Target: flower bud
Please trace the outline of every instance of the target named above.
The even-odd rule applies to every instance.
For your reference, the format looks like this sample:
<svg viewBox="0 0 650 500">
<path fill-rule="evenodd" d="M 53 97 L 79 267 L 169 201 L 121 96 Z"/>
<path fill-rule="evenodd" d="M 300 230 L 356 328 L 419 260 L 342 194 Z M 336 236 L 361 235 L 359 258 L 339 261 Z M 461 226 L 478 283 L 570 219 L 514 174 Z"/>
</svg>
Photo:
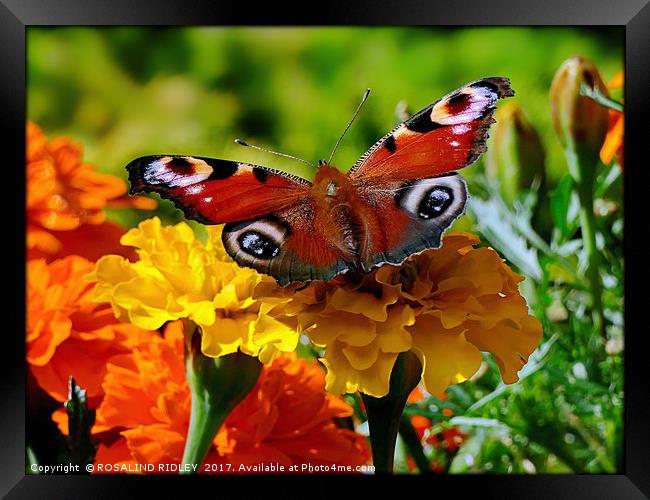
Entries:
<svg viewBox="0 0 650 500">
<path fill-rule="evenodd" d="M 557 71 L 551 84 L 550 95 L 551 111 L 553 124 L 560 141 L 567 151 L 571 151 L 582 158 L 581 163 L 595 165 L 608 128 L 608 110 L 603 106 L 589 97 L 581 94 L 581 89 L 602 95 L 609 96 L 608 91 L 592 61 L 576 56 L 565 61 Z M 587 172 L 571 171 L 572 176 L 579 182 Z"/>
<path fill-rule="evenodd" d="M 496 123 L 493 130 L 493 141 L 486 154 L 486 162 L 487 174 L 491 177 L 499 180 L 503 197 L 508 202 L 512 204 L 520 191 L 529 189 L 536 178 L 543 185 L 545 178 L 545 171 L 544 167 L 545 153 L 539 134 L 516 103 L 510 103 L 498 109 L 496 116 Z"/>
</svg>

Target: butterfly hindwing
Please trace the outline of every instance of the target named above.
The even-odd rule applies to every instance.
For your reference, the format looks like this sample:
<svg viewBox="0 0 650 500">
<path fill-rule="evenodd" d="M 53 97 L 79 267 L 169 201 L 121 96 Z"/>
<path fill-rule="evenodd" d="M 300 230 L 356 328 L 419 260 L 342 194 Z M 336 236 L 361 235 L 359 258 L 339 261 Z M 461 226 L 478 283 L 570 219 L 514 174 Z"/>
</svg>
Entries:
<svg viewBox="0 0 650 500">
<path fill-rule="evenodd" d="M 374 218 L 371 224 L 366 225 L 368 232 L 364 258 L 366 264 L 372 266 L 385 262 L 398 264 L 411 255 L 428 248 L 437 248 L 441 246 L 443 233 L 454 221 L 464 213 L 467 199 L 467 190 L 465 182 L 459 174 L 453 173 L 434 177 L 404 182 L 382 191 L 370 190 L 359 192 L 359 199 L 368 206 L 380 207 L 375 211 L 382 216 Z"/>
<path fill-rule="evenodd" d="M 276 214 L 272 214 L 261 219 L 226 224 L 223 231 L 223 242 L 227 252 L 241 265 L 254 268 L 262 273 L 274 276 L 282 286 L 294 282 L 302 282 L 314 280 L 327 280 L 348 268 L 342 252 L 331 243 L 330 236 L 321 225 L 315 223 L 314 212 L 307 207 L 311 203 L 306 200 L 304 204 L 286 209 Z"/>
<path fill-rule="evenodd" d="M 351 178 L 361 183 L 380 183 L 396 180 L 406 181 L 439 175 L 464 167 L 474 162 L 485 149 L 488 128 L 494 121 L 492 117 L 498 99 L 514 95 L 507 78 L 491 77 L 472 82 L 450 93 L 406 120 L 381 139 L 361 157 L 349 171 Z"/>
</svg>

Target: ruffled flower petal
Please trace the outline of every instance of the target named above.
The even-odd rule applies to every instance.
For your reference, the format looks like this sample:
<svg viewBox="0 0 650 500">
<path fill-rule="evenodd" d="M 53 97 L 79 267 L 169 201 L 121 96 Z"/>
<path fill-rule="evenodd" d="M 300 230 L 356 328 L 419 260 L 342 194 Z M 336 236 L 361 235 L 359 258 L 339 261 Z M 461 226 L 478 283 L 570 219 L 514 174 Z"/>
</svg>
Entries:
<svg viewBox="0 0 650 500">
<path fill-rule="evenodd" d="M 93 268 L 93 263 L 79 256 L 70 256 L 48 263 L 42 259 L 28 261 L 27 269 L 27 314 L 26 353 L 30 369 L 39 385 L 51 396 L 61 402 L 67 398 L 69 377 L 74 376 L 78 384 L 86 390 L 89 398 L 99 397 L 102 393 L 101 381 L 106 371 L 106 362 L 110 357 L 127 352 L 136 340 L 149 339 L 154 334 L 128 323 L 119 323 L 107 305 L 99 305 L 91 301 L 91 284 L 84 278 Z"/>
<path fill-rule="evenodd" d="M 183 222 L 172 226 L 163 226 L 159 218 L 155 217 L 142 222 L 122 237 L 122 243 L 136 248 L 138 260 L 133 262 L 114 256 L 101 258 L 89 279 L 96 283 L 93 296 L 96 302 L 109 302 L 118 317 L 123 318 L 142 328 L 157 329 L 169 321 L 184 318 L 191 320 L 199 327 L 202 335 L 202 351 L 208 356 L 219 357 L 239 350 L 255 357 L 263 350 L 265 362 L 270 362 L 277 353 L 295 348 L 298 333 L 295 319 L 276 320 L 276 308 L 286 313 L 285 307 L 291 300 L 291 294 L 283 296 L 274 280 L 248 268 L 240 268 L 226 254 L 221 241 L 221 228 L 208 228 L 208 243 L 199 242 L 189 225 Z M 270 296 L 255 293 L 258 286 Z"/>
<path fill-rule="evenodd" d="M 419 317 L 417 322 L 410 330 L 413 336 L 413 348 L 423 364 L 423 382 L 427 391 L 434 394 L 444 391 L 450 385 L 461 382 L 471 377 L 480 367 L 482 359 L 479 349 L 467 340 L 464 331 L 459 328 L 450 330 L 444 327 L 439 319 L 427 314 Z"/>
<path fill-rule="evenodd" d="M 479 241 L 477 236 L 466 233 L 454 233 L 444 237 L 442 248 L 425 251 L 408 259 L 399 266 L 382 266 L 361 277 L 344 275 L 337 282 L 315 283 L 295 293 L 292 304 L 281 309 L 288 319 L 294 313 L 299 326 L 307 333 L 314 344 L 325 348 L 323 362 L 328 368 L 327 389 L 339 393 L 358 390 L 380 398 L 387 393 L 391 371 L 398 354 L 412 349 L 422 359 L 424 384 L 431 393 L 442 392 L 448 385 L 464 381 L 477 371 L 481 363 L 481 351 L 491 352 L 497 359 L 504 381 L 511 383 L 517 380 L 517 374 L 541 338 L 541 323 L 529 314 L 525 300 L 519 293 L 518 284 L 523 278 L 512 271 L 492 248 L 473 248 Z"/>
<path fill-rule="evenodd" d="M 352 408 L 341 399 L 324 391 L 325 377 L 323 370 L 314 360 L 299 359 L 292 353 L 278 356 L 269 366 L 264 367 L 254 388 L 231 413 L 215 437 L 205 464 L 231 464 L 230 473 L 239 473 L 240 464 L 280 463 L 286 465 L 309 463 L 314 464 L 361 465 L 369 463 L 370 455 L 366 438 L 352 431 L 337 427 L 333 419 L 352 415 Z M 104 383 L 105 396 L 97 411 L 97 421 L 93 433 L 99 428 L 117 433 L 117 442 L 100 446 L 95 460 L 99 463 L 124 463 L 155 464 L 154 473 L 158 473 L 158 465 L 181 464 L 190 415 L 191 395 L 185 376 L 184 355 L 184 334 L 181 321 L 169 323 L 161 337 L 135 345 L 131 353 L 110 359 Z M 221 327 L 230 328 L 222 322 Z"/>
</svg>

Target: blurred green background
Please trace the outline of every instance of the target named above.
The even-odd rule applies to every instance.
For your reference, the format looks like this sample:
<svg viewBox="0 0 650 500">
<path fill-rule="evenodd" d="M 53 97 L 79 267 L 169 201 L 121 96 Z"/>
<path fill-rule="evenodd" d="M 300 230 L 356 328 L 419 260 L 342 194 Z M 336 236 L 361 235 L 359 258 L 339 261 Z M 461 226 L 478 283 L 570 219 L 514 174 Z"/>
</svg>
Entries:
<svg viewBox="0 0 650 500">
<path fill-rule="evenodd" d="M 617 472 L 622 464 L 622 276 L 622 209 L 599 218 L 599 244 L 604 256 L 605 309 L 608 321 L 605 339 L 593 330 L 576 207 L 564 153 L 551 124 L 548 87 L 562 61 L 577 54 L 594 61 L 606 83 L 624 66 L 624 41 L 622 28 L 593 29 L 532 27 L 458 28 L 52 28 L 28 27 L 28 115 L 51 138 L 64 134 L 85 145 L 85 159 L 100 171 L 126 178 L 125 165 L 137 156 L 153 154 L 199 155 L 258 163 L 312 178 L 313 172 L 305 165 L 233 144 L 235 137 L 313 162 L 327 157 L 367 87 L 373 89 L 367 104 L 338 151 L 334 163 L 346 171 L 369 146 L 396 124 L 396 103 L 406 101 L 411 114 L 467 82 L 487 76 L 508 76 L 517 95 L 507 101 L 517 103 L 538 133 L 545 153 L 546 184 L 543 191 L 524 188 L 516 202 L 501 203 L 497 180 L 486 180 L 483 159 L 463 172 L 475 203 L 457 227 L 476 231 L 526 277 L 522 290 L 545 329 L 544 341 L 522 373 L 521 383 L 504 387 L 492 359 L 486 356 L 484 372 L 475 379 L 451 388 L 445 401 L 434 396 L 407 408 L 407 415 L 425 415 L 433 421 L 432 435 L 449 425 L 459 426 L 469 436 L 458 451 L 423 446 L 428 460 L 448 472 Z M 599 165 L 596 195 L 620 206 L 622 192 L 620 167 Z M 108 215 L 128 227 L 151 215 L 151 211 L 115 210 Z M 165 201 L 157 213 L 167 222 L 179 221 L 182 214 Z M 397 470 L 407 471 L 407 443 L 399 440 Z"/>
<path fill-rule="evenodd" d="M 371 98 L 337 154 L 336 164 L 346 171 L 372 143 L 395 125 L 394 110 L 399 100 L 406 100 L 412 113 L 467 82 L 487 76 L 509 76 L 517 99 L 542 134 L 547 151 L 551 179 L 557 180 L 565 172 L 564 160 L 550 123 L 548 91 L 552 76 L 562 61 L 576 54 L 595 60 L 606 82 L 623 66 L 623 39 L 621 29 L 590 30 L 559 28 L 481 28 L 453 29 L 407 28 L 119 28 L 28 28 L 28 116 L 52 135 L 66 134 L 85 144 L 87 159 L 103 171 L 124 176 L 124 166 L 137 155 L 165 153 L 200 155 L 259 162 L 310 176 L 306 166 L 234 145 L 235 136 L 313 161 L 327 157 L 367 87 L 372 88 Z"/>
</svg>

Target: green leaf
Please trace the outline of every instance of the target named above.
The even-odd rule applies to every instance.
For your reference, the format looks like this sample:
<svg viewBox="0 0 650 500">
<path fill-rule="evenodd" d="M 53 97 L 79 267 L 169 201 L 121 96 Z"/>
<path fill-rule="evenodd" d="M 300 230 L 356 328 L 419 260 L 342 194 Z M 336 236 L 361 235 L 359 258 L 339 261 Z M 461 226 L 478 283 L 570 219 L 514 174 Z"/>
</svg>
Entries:
<svg viewBox="0 0 650 500">
<path fill-rule="evenodd" d="M 565 175 L 551 195 L 551 210 L 554 223 L 559 230 L 563 238 L 569 237 L 568 217 L 567 217 L 572 194 L 573 180 L 570 175 Z"/>
<path fill-rule="evenodd" d="M 554 345 L 558 338 L 556 334 L 538 347 L 530 356 L 526 365 L 519 371 L 519 380 L 518 384 L 544 366 L 548 360 L 548 354 L 552 346 Z M 506 384 L 501 381 L 493 391 L 482 398 L 469 407 L 464 414 L 468 415 L 479 410 L 487 404 L 513 389 L 516 384 Z"/>
<path fill-rule="evenodd" d="M 542 272 L 538 258 L 536 249 L 530 247 L 525 237 L 514 228 L 512 217 L 499 197 L 493 197 L 487 200 L 474 197 L 469 200 L 468 207 L 473 216 L 477 221 L 478 228 L 485 236 L 506 259 L 517 267 L 524 273 L 537 281 L 541 280 Z"/>
<path fill-rule="evenodd" d="M 37 466 L 39 465 L 38 460 L 34 452 L 31 447 L 27 446 L 26 449 L 26 474 L 31 475 L 35 475 L 39 474 Z"/>
<path fill-rule="evenodd" d="M 85 465 L 94 463 L 93 462 L 96 451 L 96 446 L 92 443 L 91 434 L 91 429 L 95 421 L 95 410 L 88 408 L 86 395 L 86 391 L 80 388 L 76 383 L 73 377 L 69 378 L 69 390 L 68 399 L 64 404 L 68 417 L 68 426 L 69 430 L 68 443 L 70 458 L 70 462 L 79 466 L 80 471 L 85 471 Z"/>
<path fill-rule="evenodd" d="M 505 423 L 495 419 L 482 418 L 478 417 L 471 417 L 457 416 L 449 419 L 449 424 L 452 425 L 462 427 L 475 427 L 487 429 L 500 436 L 505 436 L 510 435 L 511 431 L 510 427 Z"/>
<path fill-rule="evenodd" d="M 593 88 L 587 85 L 583 82 L 580 87 L 580 94 L 590 98 L 599 104 L 607 108 L 622 112 L 624 111 L 624 105 L 618 102 L 603 94 L 599 89 L 595 87 Z"/>
</svg>

